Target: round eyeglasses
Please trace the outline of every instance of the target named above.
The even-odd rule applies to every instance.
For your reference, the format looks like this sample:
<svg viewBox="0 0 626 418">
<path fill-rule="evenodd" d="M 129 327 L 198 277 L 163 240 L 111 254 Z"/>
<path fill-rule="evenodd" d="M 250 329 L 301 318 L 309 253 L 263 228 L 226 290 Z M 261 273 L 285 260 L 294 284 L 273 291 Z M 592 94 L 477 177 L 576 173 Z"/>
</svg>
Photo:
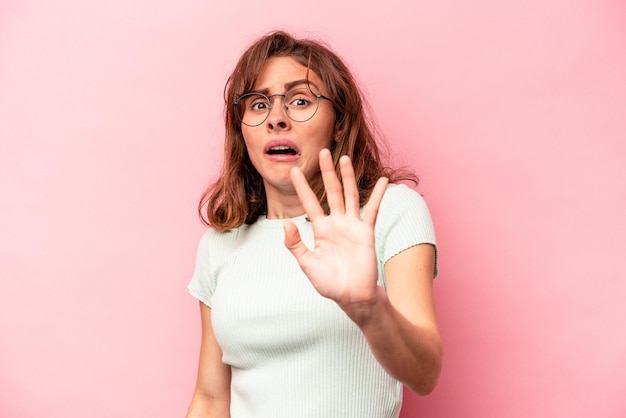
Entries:
<svg viewBox="0 0 626 418">
<path fill-rule="evenodd" d="M 323 99 L 331 101 L 331 99 L 323 95 L 315 93 L 307 88 L 301 88 L 288 91 L 284 94 L 276 94 L 268 96 L 260 93 L 253 92 L 244 94 L 237 100 L 233 103 L 240 121 L 251 128 L 262 124 L 267 119 L 272 108 L 271 99 L 275 97 L 283 97 L 283 107 L 288 117 L 295 122 L 304 122 L 310 120 L 316 113 L 319 107 L 319 99 Z"/>
</svg>

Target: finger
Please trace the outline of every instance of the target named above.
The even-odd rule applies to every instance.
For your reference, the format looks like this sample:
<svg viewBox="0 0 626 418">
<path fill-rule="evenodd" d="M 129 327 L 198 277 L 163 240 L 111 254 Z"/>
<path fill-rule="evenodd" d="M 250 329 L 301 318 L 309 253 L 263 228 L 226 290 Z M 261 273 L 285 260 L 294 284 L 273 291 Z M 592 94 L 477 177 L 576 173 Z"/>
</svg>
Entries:
<svg viewBox="0 0 626 418">
<path fill-rule="evenodd" d="M 364 209 L 363 221 L 374 225 L 376 221 L 377 216 L 379 207 L 388 184 L 388 178 L 383 177 L 379 178 L 374 188 Z"/>
<path fill-rule="evenodd" d="M 317 197 L 310 187 L 306 178 L 302 172 L 298 167 L 291 168 L 290 175 L 291 179 L 299 199 L 306 213 L 311 221 L 320 216 L 324 216 L 324 212 Z"/>
<path fill-rule="evenodd" d="M 359 217 L 360 203 L 359 192 L 353 167 L 350 158 L 345 155 L 340 158 L 340 168 L 342 179 L 344 192 L 345 206 L 346 213 Z"/>
<path fill-rule="evenodd" d="M 345 209 L 343 193 L 341 183 L 338 178 L 335 169 L 332 159 L 332 155 L 328 149 L 322 149 L 319 154 L 319 163 L 330 212 L 337 211 L 343 214 Z"/>
<path fill-rule="evenodd" d="M 287 248 L 294 256 L 299 264 L 304 259 L 309 251 L 308 249 L 302 241 L 300 236 L 299 231 L 296 225 L 290 221 L 285 221 L 283 225 L 284 230 L 285 234 L 284 240 L 284 244 Z"/>
</svg>

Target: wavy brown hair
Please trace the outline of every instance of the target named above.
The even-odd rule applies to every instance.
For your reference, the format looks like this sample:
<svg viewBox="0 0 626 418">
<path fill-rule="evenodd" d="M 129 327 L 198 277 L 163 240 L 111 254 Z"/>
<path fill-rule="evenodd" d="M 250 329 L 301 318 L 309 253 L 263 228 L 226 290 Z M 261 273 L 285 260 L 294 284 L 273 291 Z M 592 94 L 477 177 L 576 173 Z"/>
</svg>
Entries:
<svg viewBox="0 0 626 418">
<path fill-rule="evenodd" d="M 364 100 L 356 82 L 348 68 L 338 56 L 322 43 L 308 39 L 297 39 L 282 31 L 274 31 L 259 39 L 244 52 L 226 83 L 224 95 L 225 103 L 225 140 L 223 165 L 219 177 L 203 193 L 198 208 L 203 223 L 219 231 L 228 231 L 244 224 L 251 224 L 268 211 L 263 180 L 251 162 L 246 149 L 239 119 L 233 104 L 236 99 L 252 89 L 266 61 L 273 57 L 289 57 L 318 75 L 327 88 L 335 110 L 335 140 L 330 150 L 339 177 L 339 157 L 346 154 L 351 158 L 360 195 L 361 205 L 365 204 L 377 180 L 383 176 L 388 177 L 390 182 L 409 181 L 417 184 L 417 177 L 409 171 L 402 169 L 392 169 L 384 165 L 383 159 L 386 149 L 381 140 L 377 141 L 374 127 L 367 118 Z M 329 211 L 321 180 L 311 185 L 325 211 Z"/>
</svg>

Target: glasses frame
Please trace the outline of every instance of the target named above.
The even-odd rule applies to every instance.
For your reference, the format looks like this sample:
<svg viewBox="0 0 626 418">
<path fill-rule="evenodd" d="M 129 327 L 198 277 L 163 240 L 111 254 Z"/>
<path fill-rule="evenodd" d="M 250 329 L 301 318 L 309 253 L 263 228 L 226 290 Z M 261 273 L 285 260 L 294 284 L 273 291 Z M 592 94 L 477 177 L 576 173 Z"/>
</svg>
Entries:
<svg viewBox="0 0 626 418">
<path fill-rule="evenodd" d="M 242 95 L 232 103 L 235 108 L 237 116 L 241 123 L 249 127 L 256 127 L 263 124 L 269 116 L 273 107 L 271 99 L 275 97 L 282 97 L 282 106 L 285 113 L 289 119 L 295 122 L 300 123 L 306 122 L 312 119 L 316 114 L 319 108 L 320 99 L 324 99 L 332 102 L 333 100 L 321 94 L 314 93 L 310 88 L 296 88 L 286 92 L 283 94 L 266 95 L 258 92 L 249 92 Z M 315 110 L 310 117 L 303 120 L 296 120 L 291 117 L 289 112 L 289 108 L 286 104 L 286 96 L 297 90 L 307 90 L 316 97 L 316 105 Z M 256 124 L 249 124 L 244 122 L 238 107 L 239 103 L 247 97 L 252 96 L 253 95 L 258 95 L 267 99 L 268 109 L 264 119 L 260 122 Z"/>
</svg>

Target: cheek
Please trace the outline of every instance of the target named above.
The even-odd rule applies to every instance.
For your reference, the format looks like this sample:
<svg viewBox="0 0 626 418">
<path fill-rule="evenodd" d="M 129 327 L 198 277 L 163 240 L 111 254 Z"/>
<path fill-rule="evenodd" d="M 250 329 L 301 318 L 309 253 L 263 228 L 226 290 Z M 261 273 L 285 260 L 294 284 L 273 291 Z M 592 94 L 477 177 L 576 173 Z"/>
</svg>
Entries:
<svg viewBox="0 0 626 418">
<path fill-rule="evenodd" d="M 247 158 L 251 162 L 253 167 L 258 171 L 257 162 L 257 153 L 253 151 L 255 147 L 253 139 L 255 135 L 251 135 L 250 132 L 246 132 L 246 129 L 242 129 L 243 143 L 244 143 L 245 151 Z"/>
<path fill-rule="evenodd" d="M 330 121 L 324 121 L 321 123 L 313 124 L 308 127 L 308 134 L 310 138 L 315 138 L 315 147 L 327 148 L 331 146 L 335 140 L 334 136 L 335 132 L 335 125 L 333 120 L 332 124 Z"/>
<path fill-rule="evenodd" d="M 326 148 L 330 148 L 336 142 L 335 133 L 335 127 L 334 123 L 328 127 L 325 137 L 327 138 L 325 145 Z"/>
<path fill-rule="evenodd" d="M 252 136 L 248 129 L 244 126 L 242 128 L 242 135 L 244 142 L 245 146 L 248 147 L 250 142 L 249 140 Z"/>
<path fill-rule="evenodd" d="M 242 133 L 244 144 L 244 145 L 249 156 L 250 156 L 251 159 L 255 153 L 255 148 L 258 148 L 258 141 L 255 141 L 255 136 L 253 132 L 250 132 L 249 128 L 247 129 L 242 129 Z"/>
<path fill-rule="evenodd" d="M 335 120 L 334 113 L 329 112 L 325 116 L 324 120 L 323 129 L 325 132 L 325 137 L 328 138 L 328 143 L 327 141 L 326 146 L 330 146 L 335 140 L 335 135 L 336 125 Z"/>
</svg>

